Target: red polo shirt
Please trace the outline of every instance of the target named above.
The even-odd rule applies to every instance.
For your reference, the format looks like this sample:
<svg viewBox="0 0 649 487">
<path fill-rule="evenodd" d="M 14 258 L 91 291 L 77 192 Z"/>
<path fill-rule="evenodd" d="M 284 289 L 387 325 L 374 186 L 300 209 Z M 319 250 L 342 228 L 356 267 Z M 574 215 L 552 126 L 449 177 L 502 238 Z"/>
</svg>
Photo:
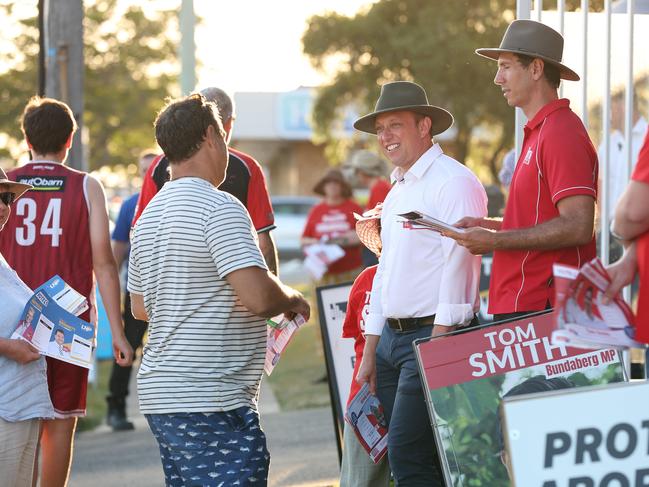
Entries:
<svg viewBox="0 0 649 487">
<path fill-rule="evenodd" d="M 649 344 L 649 232 L 645 232 L 636 239 L 639 281 L 640 283 L 639 287 L 638 304 L 636 323 L 637 328 L 636 335 L 637 340 Z M 632 176 L 632 180 L 643 183 L 649 184 L 649 131 L 648 131 L 638 157 L 638 160 Z"/>
<path fill-rule="evenodd" d="M 390 182 L 383 178 L 378 178 L 373 184 L 370 189 L 369 197 L 366 210 L 372 209 L 379 203 L 384 201 L 392 186 L 391 186 Z"/>
<path fill-rule="evenodd" d="M 503 230 L 528 228 L 560 216 L 556 205 L 564 198 L 577 195 L 597 196 L 598 163 L 596 152 L 580 119 L 570 108 L 568 99 L 560 99 L 547 103 L 525 127 L 522 151 L 514 171 L 502 226 Z M 579 267 L 596 256 L 595 237 L 586 245 L 549 251 L 494 251 L 489 298 L 489 313 L 506 313 L 544 310 L 549 302 L 553 304 L 552 265 L 558 263 Z"/>
</svg>

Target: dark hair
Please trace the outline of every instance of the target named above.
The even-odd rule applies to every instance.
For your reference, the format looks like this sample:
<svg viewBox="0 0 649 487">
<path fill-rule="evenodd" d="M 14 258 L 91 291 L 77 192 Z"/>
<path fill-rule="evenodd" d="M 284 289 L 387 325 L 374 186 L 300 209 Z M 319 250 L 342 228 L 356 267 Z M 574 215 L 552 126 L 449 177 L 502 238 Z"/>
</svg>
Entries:
<svg viewBox="0 0 649 487">
<path fill-rule="evenodd" d="M 41 98 L 37 96 L 30 99 L 23 112 L 22 129 L 26 139 L 36 153 L 41 154 L 50 154 L 57 153 L 62 150 L 72 134 L 76 131 L 77 125 L 73 114 L 68 105 L 52 98 Z"/>
<path fill-rule="evenodd" d="M 550 85 L 556 89 L 558 89 L 561 81 L 559 68 L 555 65 L 543 60 L 544 64 L 543 74 L 546 79 Z M 523 66 L 526 69 L 532 62 L 536 58 L 528 55 L 519 54 L 515 54 L 519 61 Z"/>
<path fill-rule="evenodd" d="M 158 143 L 171 164 L 179 163 L 193 156 L 201 147 L 205 138 L 208 127 L 213 126 L 224 140 L 225 136 L 216 105 L 200 94 L 193 94 L 182 99 L 170 101 L 159 114 L 155 122 L 155 135 Z"/>
</svg>

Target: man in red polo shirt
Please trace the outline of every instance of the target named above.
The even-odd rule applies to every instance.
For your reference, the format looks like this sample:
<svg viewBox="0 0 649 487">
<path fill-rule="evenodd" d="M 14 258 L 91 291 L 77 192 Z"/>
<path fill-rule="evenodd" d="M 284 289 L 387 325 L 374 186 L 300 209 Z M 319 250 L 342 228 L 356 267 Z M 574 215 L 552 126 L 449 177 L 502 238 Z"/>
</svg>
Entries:
<svg viewBox="0 0 649 487">
<path fill-rule="evenodd" d="M 503 219 L 465 218 L 456 223 L 467 230 L 462 233 L 450 232 L 446 234 L 476 255 L 494 251 L 488 310 L 499 321 L 552 307 L 554 298 L 552 270 L 554 262 L 578 267 L 595 257 L 594 217 L 597 194 L 598 164 L 596 152 L 580 119 L 570 108 L 568 99 L 559 99 L 557 91 L 561 79 L 579 80 L 579 75 L 561 63 L 564 40 L 559 33 L 541 23 L 527 20 L 516 20 L 508 27 L 499 48 L 475 50 L 477 54 L 498 61 L 498 69 L 494 82 L 500 87 L 509 105 L 521 108 L 529 120 L 525 127 L 522 149 L 513 177 Z"/>
<path fill-rule="evenodd" d="M 629 184 L 623 193 L 615 209 L 615 217 L 613 225 L 613 230 L 617 236 L 625 241 L 625 250 L 624 257 L 607 269 L 612 279 L 612 283 L 605 295 L 611 300 L 623 287 L 633 282 L 636 272 L 639 276 L 639 292 L 636 319 L 636 334 L 634 338 L 641 342 L 649 344 L 649 132 L 648 130 Z"/>
<path fill-rule="evenodd" d="M 274 274 L 278 275 L 278 257 L 274 240 L 270 232 L 275 228 L 273 211 L 264 173 L 260 164 L 251 156 L 228 146 L 229 157 L 226 178 L 218 188 L 233 195 L 246 207 L 257 233 L 259 247 L 269 268 Z M 144 177 L 132 224 L 134 226 L 146 206 L 169 179 L 169 161 L 164 155 L 160 155 L 152 163 Z M 226 136 L 226 143 L 230 143 L 236 116 L 234 101 L 224 90 L 216 87 L 209 87 L 202 90 L 201 94 L 218 106 Z"/>
</svg>

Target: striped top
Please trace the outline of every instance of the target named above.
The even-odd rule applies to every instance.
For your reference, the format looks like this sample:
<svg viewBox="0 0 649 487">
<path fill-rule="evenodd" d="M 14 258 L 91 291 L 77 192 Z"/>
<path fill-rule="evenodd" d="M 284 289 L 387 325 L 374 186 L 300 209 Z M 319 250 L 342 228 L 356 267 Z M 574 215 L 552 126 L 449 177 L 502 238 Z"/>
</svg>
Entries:
<svg viewBox="0 0 649 487">
<path fill-rule="evenodd" d="M 148 338 L 138 376 L 138 389 L 141 411 L 146 414 L 228 411 L 243 406 L 256 407 L 256 400 L 264 362 L 266 343 L 266 325 L 263 319 L 252 314 L 244 307 L 225 278 L 230 272 L 253 266 L 267 269 L 256 242 L 250 219 L 244 207 L 231 195 L 218 190 L 208 182 L 199 178 L 183 178 L 167 183 L 151 201 L 134 228 L 129 264 L 128 287 L 130 292 L 142 295 L 149 320 Z"/>
</svg>

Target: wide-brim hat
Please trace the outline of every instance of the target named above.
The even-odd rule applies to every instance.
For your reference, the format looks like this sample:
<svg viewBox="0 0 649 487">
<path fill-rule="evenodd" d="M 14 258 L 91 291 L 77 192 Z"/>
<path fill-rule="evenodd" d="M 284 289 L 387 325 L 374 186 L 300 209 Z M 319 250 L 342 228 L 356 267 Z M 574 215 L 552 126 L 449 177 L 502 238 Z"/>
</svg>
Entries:
<svg viewBox="0 0 649 487">
<path fill-rule="evenodd" d="M 13 181 L 9 180 L 4 170 L 0 167 L 0 192 L 9 192 L 14 193 L 16 199 L 23 195 L 28 190 L 33 188 L 33 186 L 29 184 L 20 183 Z"/>
<path fill-rule="evenodd" d="M 350 184 L 344 177 L 341 171 L 337 169 L 330 169 L 325 175 L 322 179 L 320 179 L 313 189 L 314 193 L 324 196 L 325 195 L 324 188 L 325 184 L 329 182 L 336 182 L 340 184 L 342 188 L 343 197 L 348 198 L 352 197 L 352 188 Z"/>
<path fill-rule="evenodd" d="M 379 256 L 382 250 L 382 243 L 380 234 L 381 226 L 380 222 L 382 207 L 382 203 L 379 203 L 375 208 L 368 210 L 361 215 L 354 213 L 354 215 L 357 221 L 355 226 L 357 234 L 361 243 L 376 255 Z"/>
<path fill-rule="evenodd" d="M 380 95 L 373 112 L 356 120 L 353 125 L 357 130 L 376 135 L 375 120 L 379 114 L 397 111 L 411 111 L 429 117 L 432 123 L 431 135 L 437 135 L 447 130 L 453 123 L 453 117 L 447 110 L 429 104 L 426 93 L 420 85 L 407 81 L 398 81 L 387 83 L 382 86 Z"/>
<path fill-rule="evenodd" d="M 371 175 L 378 176 L 382 175 L 384 171 L 384 164 L 381 158 L 374 152 L 367 150 L 360 150 L 355 152 L 350 161 L 350 165 L 353 169 L 358 170 Z"/>
<path fill-rule="evenodd" d="M 509 25 L 504 35 L 499 48 L 480 48 L 475 51 L 478 55 L 497 61 L 501 53 L 512 53 L 541 59 L 546 62 L 555 66 L 559 69 L 561 79 L 577 81 L 581 78 L 577 73 L 562 63 L 564 40 L 561 34 L 545 24 L 530 20 L 516 20 Z"/>
</svg>

